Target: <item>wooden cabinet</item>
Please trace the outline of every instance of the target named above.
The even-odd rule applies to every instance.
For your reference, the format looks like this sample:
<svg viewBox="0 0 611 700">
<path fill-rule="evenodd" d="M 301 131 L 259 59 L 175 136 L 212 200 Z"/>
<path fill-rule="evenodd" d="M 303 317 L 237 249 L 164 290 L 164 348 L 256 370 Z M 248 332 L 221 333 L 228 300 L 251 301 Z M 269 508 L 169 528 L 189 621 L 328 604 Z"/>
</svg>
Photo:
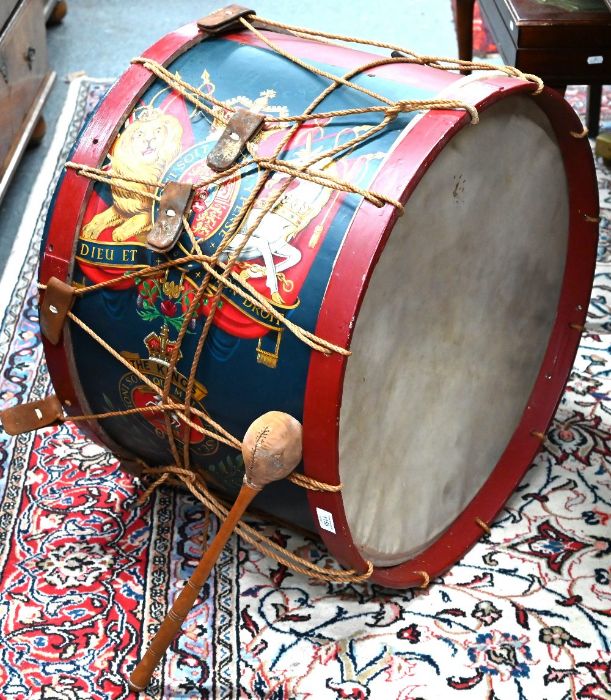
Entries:
<svg viewBox="0 0 611 700">
<path fill-rule="evenodd" d="M 0 0 L 0 23 L 2 27 L 0 35 L 0 199 L 2 198 L 22 154 L 32 137 L 41 137 L 44 132 L 44 122 L 41 116 L 41 111 L 56 74 L 49 70 L 47 58 L 45 19 L 43 0 Z"/>
<path fill-rule="evenodd" d="M 479 0 L 480 10 L 492 34 L 504 62 L 525 72 L 537 74 L 549 85 L 564 90 L 567 84 L 588 84 L 588 125 L 590 136 L 598 134 L 602 85 L 611 82 L 611 13 L 603 0 L 573 0 L 567 2 L 540 0 Z M 470 60 L 472 55 L 472 29 L 474 0 L 458 0 L 456 20 L 460 58 Z"/>
</svg>

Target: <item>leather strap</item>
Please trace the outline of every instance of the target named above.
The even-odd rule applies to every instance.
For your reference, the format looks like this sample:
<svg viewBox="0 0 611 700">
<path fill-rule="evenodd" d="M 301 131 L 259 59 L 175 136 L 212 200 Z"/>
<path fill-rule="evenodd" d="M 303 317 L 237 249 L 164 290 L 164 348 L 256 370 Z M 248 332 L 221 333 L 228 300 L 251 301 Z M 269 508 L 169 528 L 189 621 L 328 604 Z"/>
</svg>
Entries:
<svg viewBox="0 0 611 700">
<path fill-rule="evenodd" d="M 197 21 L 198 28 L 209 34 L 218 34 L 230 31 L 233 29 L 241 29 L 242 25 L 238 21 L 240 17 L 244 17 L 256 14 L 254 10 L 235 4 L 231 4 L 223 8 L 220 8 Z"/>
<path fill-rule="evenodd" d="M 62 406 L 56 395 L 53 394 L 41 400 L 18 405 L 0 412 L 0 419 L 5 432 L 10 435 L 17 435 L 48 426 L 57 425 L 63 422 L 64 414 Z"/>
<path fill-rule="evenodd" d="M 147 246 L 159 252 L 168 252 L 176 243 L 182 230 L 182 217 L 189 212 L 193 194 L 192 185 L 188 183 L 181 183 L 170 181 L 164 187 L 161 196 L 158 216 L 152 228 L 147 235 Z"/>
<path fill-rule="evenodd" d="M 67 315 L 73 304 L 75 296 L 75 292 L 73 287 L 55 277 L 51 277 L 47 282 L 47 286 L 40 307 L 40 325 L 42 334 L 54 345 L 58 344 L 60 340 Z"/>
<path fill-rule="evenodd" d="M 264 116 L 245 110 L 238 110 L 231 117 L 217 143 L 209 153 L 207 159 L 207 165 L 216 172 L 222 172 L 236 163 L 247 142 L 257 133 L 264 123 Z"/>
</svg>

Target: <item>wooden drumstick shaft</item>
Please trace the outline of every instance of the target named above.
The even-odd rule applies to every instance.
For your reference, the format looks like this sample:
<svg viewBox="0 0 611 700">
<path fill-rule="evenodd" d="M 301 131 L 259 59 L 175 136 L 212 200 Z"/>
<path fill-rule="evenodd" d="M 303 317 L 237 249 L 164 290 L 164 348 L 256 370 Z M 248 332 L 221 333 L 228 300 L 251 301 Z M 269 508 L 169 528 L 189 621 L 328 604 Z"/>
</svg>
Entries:
<svg viewBox="0 0 611 700">
<path fill-rule="evenodd" d="M 146 688 L 159 661 L 180 630 L 184 620 L 193 606 L 219 555 L 241 517 L 252 500 L 267 484 L 287 476 L 301 460 L 301 424 L 287 413 L 271 411 L 256 419 L 247 430 L 242 446 L 245 469 L 244 482 L 234 504 L 214 539 L 169 611 L 143 657 L 129 677 L 129 686 L 137 692 Z"/>
<path fill-rule="evenodd" d="M 145 654 L 130 676 L 129 685 L 135 690 L 140 691 L 146 688 L 159 661 L 181 629 L 182 624 L 195 602 L 201 589 L 207 580 L 214 565 L 237 523 L 252 500 L 260 490 L 244 483 L 233 506 L 221 526 L 217 534 L 184 587 L 176 599 L 150 644 Z"/>
</svg>

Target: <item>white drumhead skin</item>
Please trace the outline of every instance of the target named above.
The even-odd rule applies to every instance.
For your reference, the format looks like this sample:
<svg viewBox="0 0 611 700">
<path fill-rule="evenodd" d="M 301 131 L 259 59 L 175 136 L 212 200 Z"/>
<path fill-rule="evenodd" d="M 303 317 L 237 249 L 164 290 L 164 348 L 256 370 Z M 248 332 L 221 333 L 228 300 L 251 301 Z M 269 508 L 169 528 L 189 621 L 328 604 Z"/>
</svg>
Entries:
<svg viewBox="0 0 611 700">
<path fill-rule="evenodd" d="M 480 124 L 463 128 L 444 148 L 416 188 L 395 227 L 375 269 L 357 319 L 346 372 L 340 418 L 340 471 L 345 509 L 352 535 L 362 554 L 379 566 L 393 565 L 409 559 L 439 537 L 483 485 L 507 445 L 523 413 L 544 355 L 556 314 L 564 269 L 568 232 L 568 192 L 562 158 L 547 118 L 528 96 L 507 98 L 481 114 Z"/>
</svg>

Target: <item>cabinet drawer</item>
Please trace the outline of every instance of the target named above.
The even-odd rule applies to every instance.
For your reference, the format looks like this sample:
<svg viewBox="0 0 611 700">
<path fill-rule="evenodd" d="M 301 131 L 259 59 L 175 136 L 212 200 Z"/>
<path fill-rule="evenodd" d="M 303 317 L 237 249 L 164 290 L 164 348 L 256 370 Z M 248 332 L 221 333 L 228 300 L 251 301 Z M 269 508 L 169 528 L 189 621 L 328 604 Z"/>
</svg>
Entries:
<svg viewBox="0 0 611 700">
<path fill-rule="evenodd" d="M 22 0 L 14 12 L 0 35 L 0 164 L 3 164 L 12 142 L 21 129 L 22 123 L 34 101 L 47 71 L 47 56 L 44 17 L 42 0 Z"/>
</svg>

